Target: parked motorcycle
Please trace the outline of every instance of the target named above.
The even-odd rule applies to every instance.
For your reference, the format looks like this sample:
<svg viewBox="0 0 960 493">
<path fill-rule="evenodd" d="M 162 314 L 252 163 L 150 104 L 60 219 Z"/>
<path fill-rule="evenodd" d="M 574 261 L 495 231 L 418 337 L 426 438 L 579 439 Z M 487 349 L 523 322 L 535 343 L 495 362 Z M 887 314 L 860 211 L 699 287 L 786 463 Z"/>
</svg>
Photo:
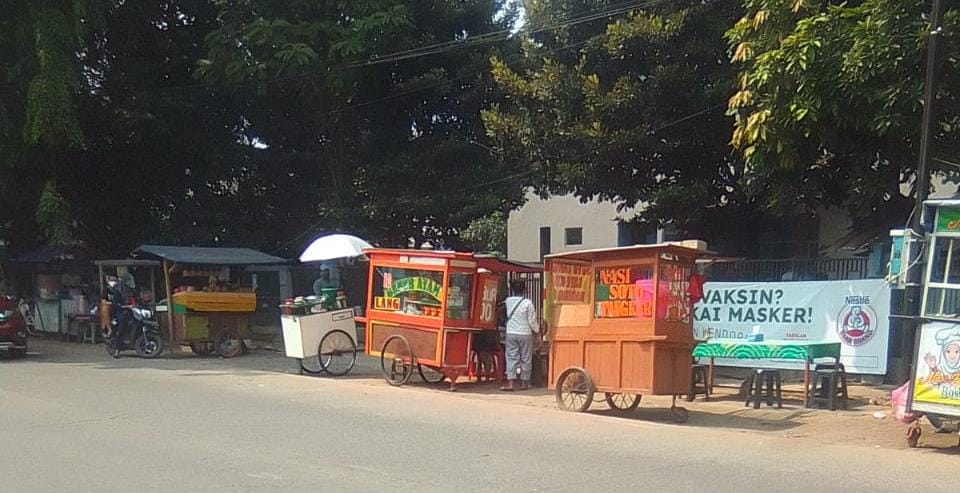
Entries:
<svg viewBox="0 0 960 493">
<path fill-rule="evenodd" d="M 127 311 L 126 322 L 126 327 L 122 326 L 121 318 L 117 316 L 111 317 L 111 334 L 106 341 L 107 352 L 116 359 L 121 351 L 134 349 L 139 357 L 149 359 L 158 357 L 164 349 L 158 323 L 154 318 L 152 311 L 143 307 L 133 306 L 120 308 Z"/>
</svg>

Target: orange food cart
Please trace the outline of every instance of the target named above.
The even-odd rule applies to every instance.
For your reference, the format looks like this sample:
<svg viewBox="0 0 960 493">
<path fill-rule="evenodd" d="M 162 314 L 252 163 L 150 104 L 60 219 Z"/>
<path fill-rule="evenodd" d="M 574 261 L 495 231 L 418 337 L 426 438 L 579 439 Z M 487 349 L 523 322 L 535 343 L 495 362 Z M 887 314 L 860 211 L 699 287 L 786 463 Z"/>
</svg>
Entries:
<svg viewBox="0 0 960 493">
<path fill-rule="evenodd" d="M 687 420 L 687 410 L 676 406 L 676 396 L 687 392 L 691 376 L 691 352 L 695 345 L 693 334 L 693 313 L 688 293 L 691 277 L 695 272 L 695 262 L 705 251 L 673 244 L 658 244 L 565 253 L 547 256 L 545 260 L 545 316 L 549 325 L 549 388 L 555 390 L 559 407 L 564 410 L 582 412 L 589 408 L 596 392 L 602 392 L 611 409 L 632 410 L 638 406 L 642 395 L 673 395 L 672 410 L 677 421 Z"/>
<path fill-rule="evenodd" d="M 535 268 L 510 262 L 491 256 L 457 252 L 387 249 L 371 249 L 364 252 L 369 259 L 369 289 L 366 314 L 365 353 L 379 359 L 383 376 L 389 384 L 397 386 L 407 383 L 416 369 L 424 381 L 436 384 L 447 378 L 451 390 L 455 390 L 457 381 L 478 358 L 474 348 L 481 338 L 492 339 L 499 345 L 497 329 L 498 303 L 501 299 L 503 275 L 510 272 L 540 272 Z M 499 374 L 504 371 L 501 367 L 495 370 Z"/>
</svg>

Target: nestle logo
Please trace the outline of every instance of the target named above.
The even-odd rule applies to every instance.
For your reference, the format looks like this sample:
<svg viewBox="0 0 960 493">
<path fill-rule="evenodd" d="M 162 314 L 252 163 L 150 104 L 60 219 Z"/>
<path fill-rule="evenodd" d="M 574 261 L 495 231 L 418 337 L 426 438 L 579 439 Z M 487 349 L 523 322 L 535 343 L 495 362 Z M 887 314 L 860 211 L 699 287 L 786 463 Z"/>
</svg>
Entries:
<svg viewBox="0 0 960 493">
<path fill-rule="evenodd" d="M 870 305 L 870 296 L 855 295 L 857 296 L 845 296 L 845 305 Z"/>
</svg>

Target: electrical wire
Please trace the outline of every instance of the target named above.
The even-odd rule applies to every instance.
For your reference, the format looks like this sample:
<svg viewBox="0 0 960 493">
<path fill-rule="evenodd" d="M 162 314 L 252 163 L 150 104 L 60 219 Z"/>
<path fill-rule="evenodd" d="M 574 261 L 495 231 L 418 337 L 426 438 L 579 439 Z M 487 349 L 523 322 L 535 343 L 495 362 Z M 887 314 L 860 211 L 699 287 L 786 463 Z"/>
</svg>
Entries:
<svg viewBox="0 0 960 493">
<path fill-rule="evenodd" d="M 239 86 L 291 81 L 314 76 L 322 72 L 353 69 L 408 60 L 455 50 L 471 48 L 482 45 L 506 40 L 515 35 L 511 30 L 502 30 L 484 34 L 471 39 L 449 41 L 391 53 L 371 59 L 322 68 L 298 74 L 268 78 L 236 81 L 208 82 L 154 88 L 155 92 L 164 93 L 202 88 L 213 88 L 225 86 Z M 644 2 L 627 2 L 602 11 L 571 18 L 538 28 L 518 31 L 517 34 L 531 35 L 555 30 L 630 12 L 639 9 L 652 7 L 666 2 L 669 0 L 648 0 Z M 142 89 L 141 93 L 150 92 Z"/>
<path fill-rule="evenodd" d="M 529 170 L 524 172 L 511 175 L 468 187 L 436 194 L 440 197 L 454 195 L 460 195 L 473 190 L 484 188 L 507 181 L 522 178 L 534 174 L 535 170 Z M 292 239 L 270 253 L 274 255 L 284 250 L 308 234 L 312 233 L 316 228 L 322 224 L 325 218 L 321 219 L 313 223 Z M 677 119 L 660 126 L 653 130 L 652 133 L 674 126 L 711 111 L 724 105 L 720 104 Z M 403 199 L 386 205 L 381 207 L 393 208 L 411 203 L 415 200 L 413 199 Z M 575 161 L 595 153 L 596 149 L 588 151 L 569 159 Z"/>
</svg>

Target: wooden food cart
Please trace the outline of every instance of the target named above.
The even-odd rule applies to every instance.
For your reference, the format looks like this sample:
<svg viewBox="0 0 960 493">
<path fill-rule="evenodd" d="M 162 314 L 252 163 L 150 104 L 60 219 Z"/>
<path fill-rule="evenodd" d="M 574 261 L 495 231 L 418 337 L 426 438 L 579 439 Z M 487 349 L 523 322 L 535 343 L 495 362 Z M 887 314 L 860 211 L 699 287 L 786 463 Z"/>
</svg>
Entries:
<svg viewBox="0 0 960 493">
<path fill-rule="evenodd" d="M 473 349 L 483 338 L 499 343 L 497 328 L 497 305 L 501 299 L 503 274 L 511 272 L 538 272 L 538 269 L 489 256 L 450 252 L 409 250 L 372 249 L 364 252 L 370 260 L 365 347 L 366 354 L 379 358 L 383 377 L 392 385 L 399 386 L 409 381 L 415 368 L 425 382 L 436 383 L 448 379 L 451 390 L 455 390 L 458 378 L 466 372 L 476 354 Z"/>
<path fill-rule="evenodd" d="M 549 325 L 549 388 L 555 389 L 558 405 L 563 410 L 581 412 L 589 408 L 596 392 L 603 392 L 608 405 L 613 409 L 632 410 L 638 406 L 642 395 L 671 395 L 674 399 L 671 410 L 679 421 L 687 420 L 687 410 L 676 406 L 676 396 L 687 392 L 691 376 L 691 352 L 695 344 L 693 336 L 693 312 L 688 296 L 689 280 L 695 269 L 695 261 L 704 251 L 672 244 L 660 244 L 574 252 L 547 256 L 545 260 L 546 287 L 545 316 Z"/>
<path fill-rule="evenodd" d="M 239 356 L 244 350 L 243 338 L 249 338 L 249 318 L 257 309 L 257 297 L 253 286 L 243 286 L 240 275 L 245 267 L 257 265 L 276 265 L 286 263 L 284 259 L 246 248 L 214 248 L 144 245 L 135 250 L 134 255 L 159 259 L 162 263 L 167 304 L 157 308 L 165 311 L 160 318 L 161 326 L 167 333 L 172 344 L 189 346 L 195 355 L 208 355 L 215 352 L 225 358 Z"/>
</svg>

